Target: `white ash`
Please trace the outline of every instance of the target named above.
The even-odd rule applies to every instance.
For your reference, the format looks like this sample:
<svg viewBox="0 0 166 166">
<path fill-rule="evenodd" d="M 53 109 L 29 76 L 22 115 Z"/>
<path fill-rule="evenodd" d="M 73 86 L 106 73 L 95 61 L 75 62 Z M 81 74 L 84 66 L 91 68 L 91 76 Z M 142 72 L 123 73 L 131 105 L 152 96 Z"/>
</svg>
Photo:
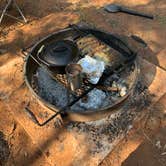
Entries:
<svg viewBox="0 0 166 166">
<path fill-rule="evenodd" d="M 106 93 L 101 90 L 99 90 L 95 88 L 96 89 L 94 89 L 90 92 L 87 94 L 87 101 L 85 102 L 81 100 L 83 99 L 81 99 L 71 107 L 71 110 L 76 111 L 82 111 L 91 110 L 89 109 L 93 110 L 101 108 L 103 104 L 103 102 L 106 98 Z"/>
<path fill-rule="evenodd" d="M 61 108 L 67 105 L 68 98 L 67 97 L 67 89 L 57 81 L 51 78 L 48 73 L 44 69 L 40 68 L 38 68 L 36 75 L 38 88 L 38 92 L 39 96 L 40 96 L 50 103 L 54 105 L 58 108 Z"/>
</svg>

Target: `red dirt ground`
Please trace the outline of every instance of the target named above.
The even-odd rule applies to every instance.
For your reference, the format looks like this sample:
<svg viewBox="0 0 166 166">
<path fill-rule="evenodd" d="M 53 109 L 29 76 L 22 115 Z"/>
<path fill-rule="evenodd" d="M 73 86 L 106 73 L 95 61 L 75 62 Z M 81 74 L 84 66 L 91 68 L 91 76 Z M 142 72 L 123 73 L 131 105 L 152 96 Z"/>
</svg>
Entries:
<svg viewBox="0 0 166 166">
<path fill-rule="evenodd" d="M 3 139 L 0 135 L 0 147 L 5 148 L 0 151 L 0 165 L 19 165 L 17 166 L 28 165 L 44 166 L 55 165 L 47 160 L 49 153 L 44 154 L 33 141 L 17 119 L 8 109 L 10 106 L 8 101 L 12 95 L 11 92 L 22 84 L 23 80 L 22 69 L 23 60 L 19 57 L 21 48 L 30 44 L 42 37 L 66 26 L 70 23 L 75 23 L 81 21 L 87 22 L 91 25 L 110 32 L 119 33 L 126 35 L 134 34 L 139 36 L 147 42 L 151 50 L 151 54 L 145 54 L 144 58 L 150 62 L 158 66 L 165 71 L 166 69 L 166 62 L 165 58 L 166 52 L 166 0 L 160 0 L 85 0 L 45 0 L 47 1 L 39 0 L 38 1 L 30 0 L 26 1 L 18 0 L 18 2 L 29 21 L 29 23 L 25 25 L 18 23 L 9 19 L 4 20 L 4 21 L 0 28 L 0 101 L 0 132 L 3 133 Z M 152 111 L 142 121 L 135 125 L 134 129 L 126 136 L 126 139 L 119 143 L 115 148 L 105 159 L 101 164 L 103 166 L 145 166 L 143 165 L 152 166 L 165 166 L 166 160 L 166 123 L 165 119 L 166 111 L 166 95 L 163 95 L 155 105 Z M 120 13 L 115 14 L 111 14 L 104 12 L 102 7 L 106 4 L 112 2 L 125 5 L 135 9 L 154 14 L 155 18 L 154 20 L 149 20 Z M 4 1 L 0 1 L 1 9 L 4 4 Z M 8 145 L 3 144 L 4 140 L 6 140 Z M 33 163 L 34 159 L 38 159 Z"/>
</svg>

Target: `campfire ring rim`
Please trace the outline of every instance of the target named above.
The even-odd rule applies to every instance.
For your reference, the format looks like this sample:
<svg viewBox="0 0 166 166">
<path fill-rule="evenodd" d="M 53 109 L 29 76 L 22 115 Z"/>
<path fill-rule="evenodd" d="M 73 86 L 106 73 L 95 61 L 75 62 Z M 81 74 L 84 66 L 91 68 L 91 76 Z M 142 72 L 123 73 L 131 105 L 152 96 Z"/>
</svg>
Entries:
<svg viewBox="0 0 166 166">
<path fill-rule="evenodd" d="M 102 108 L 97 111 L 92 110 L 94 111 L 87 110 L 89 111 L 80 112 L 70 111 L 66 113 L 70 114 L 74 114 L 86 116 L 93 114 L 100 114 L 105 112 L 109 112 L 109 114 L 113 113 L 117 110 L 113 108 L 117 108 L 120 105 L 124 103 L 124 102 L 132 93 L 135 87 L 138 80 L 140 71 L 139 62 L 136 60 L 134 63 L 136 72 L 135 77 L 135 78 L 131 87 L 128 91 L 128 93 L 119 100 L 116 102 L 111 106 L 104 107 Z M 40 104 L 54 112 L 59 112 L 55 105 L 52 104 L 45 100 L 35 92 L 30 83 L 26 75 L 27 62 L 30 57 L 30 55 L 27 55 L 25 59 L 24 67 L 23 72 L 24 70 L 24 76 L 25 82 L 28 88 L 33 95 L 33 96 L 38 102 L 39 100 Z M 49 35 L 43 38 L 32 47 L 31 52 L 36 48 L 39 44 L 40 43 L 44 41 L 50 37 L 55 35 L 61 32 L 67 32 L 65 31 L 71 30 L 71 28 L 67 28 L 65 29 L 64 29 Z"/>
</svg>

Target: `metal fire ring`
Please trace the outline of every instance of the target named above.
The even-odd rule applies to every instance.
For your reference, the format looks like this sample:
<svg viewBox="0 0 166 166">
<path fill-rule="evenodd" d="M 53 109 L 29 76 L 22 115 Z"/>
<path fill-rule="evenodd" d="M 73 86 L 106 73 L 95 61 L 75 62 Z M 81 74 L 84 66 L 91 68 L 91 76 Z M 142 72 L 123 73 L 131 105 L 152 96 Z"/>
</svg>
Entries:
<svg viewBox="0 0 166 166">
<path fill-rule="evenodd" d="M 37 98 L 40 103 L 51 110 L 57 113 L 54 115 L 45 122 L 42 124 L 39 123 L 32 112 L 29 112 L 34 121 L 39 125 L 42 126 L 46 124 L 55 117 L 56 117 L 57 114 L 62 113 L 67 113 L 67 118 L 72 121 L 92 121 L 96 120 L 101 119 L 119 110 L 119 109 L 123 104 L 126 99 L 132 94 L 137 83 L 140 70 L 139 65 L 137 59 L 134 63 L 135 68 L 134 69 L 134 77 L 132 85 L 127 94 L 119 99 L 119 100 L 112 105 L 104 108 L 99 111 L 93 112 L 95 111 L 86 111 L 81 113 L 79 112 L 66 111 L 60 110 L 61 111 L 57 110 L 56 106 L 51 104 L 45 100 L 40 96 L 36 93 L 32 87 L 31 83 L 33 75 L 37 69 L 39 65 L 34 62 L 30 55 L 36 56 L 36 54 L 40 47 L 46 42 L 51 42 L 51 41 L 56 39 L 57 40 L 63 37 L 70 37 L 70 35 L 76 35 L 77 31 L 76 31 L 71 28 L 68 28 L 50 35 L 36 43 L 32 48 L 29 54 L 26 58 L 25 60 L 24 71 L 24 75 L 25 81 L 28 87 L 34 96 L 36 98 Z"/>
</svg>

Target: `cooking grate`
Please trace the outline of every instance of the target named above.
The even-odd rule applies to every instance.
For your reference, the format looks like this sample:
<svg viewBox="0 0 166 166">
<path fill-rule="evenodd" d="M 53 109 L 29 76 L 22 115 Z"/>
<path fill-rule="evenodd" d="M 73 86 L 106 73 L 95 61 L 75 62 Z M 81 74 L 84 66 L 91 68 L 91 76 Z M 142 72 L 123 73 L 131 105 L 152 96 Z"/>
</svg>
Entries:
<svg viewBox="0 0 166 166">
<path fill-rule="evenodd" d="M 26 82 L 28 86 L 34 95 L 46 105 L 47 107 L 56 112 L 56 113 L 45 122 L 41 124 L 37 121 L 34 115 L 29 110 L 29 113 L 39 126 L 43 126 L 59 114 L 67 113 L 71 117 L 75 119 L 85 117 L 90 117 L 86 119 L 96 119 L 104 117 L 109 114 L 109 110 L 113 110 L 118 106 L 131 94 L 137 80 L 138 72 L 138 65 L 135 59 L 137 54 L 131 50 L 125 42 L 117 37 L 113 34 L 109 34 L 104 32 L 93 29 L 82 28 L 81 30 L 76 29 L 72 27 L 49 36 L 38 43 L 33 48 L 30 54 L 36 57 L 36 53 L 37 53 L 41 46 L 55 41 L 65 39 L 70 37 L 74 40 L 73 36 L 80 35 L 81 39 L 91 36 L 95 37 L 99 41 L 90 40 L 94 42 L 90 43 L 85 41 L 85 44 L 91 45 L 91 49 L 83 55 L 84 48 L 79 50 L 82 51 L 80 58 L 84 57 L 87 54 L 92 55 L 92 52 L 102 52 L 104 48 L 104 53 L 107 53 L 107 50 L 112 55 L 114 55 L 110 57 L 121 58 L 117 61 L 115 61 L 115 64 L 111 64 L 111 67 L 106 68 L 104 72 L 97 85 L 90 84 L 87 80 L 83 80 L 83 84 L 81 88 L 74 92 L 68 92 L 71 97 L 70 103 L 67 102 L 68 98 L 67 97 L 68 86 L 66 76 L 65 74 L 54 74 L 54 79 L 48 74 L 46 70 L 42 71 L 40 66 L 29 55 L 26 61 L 25 70 Z M 119 94 L 118 96 L 114 95 L 112 99 L 112 92 L 108 92 L 107 89 L 101 89 L 97 86 L 105 86 L 105 81 L 114 75 L 118 76 L 120 78 L 122 73 L 125 73 L 125 69 L 128 69 L 132 72 L 128 74 L 130 78 L 128 82 L 128 86 L 124 85 L 127 89 L 127 93 L 123 96 Z M 105 96 L 108 101 L 109 102 L 105 102 L 105 99 L 101 99 L 102 104 L 97 107 L 92 108 L 91 104 L 85 108 L 86 103 L 86 94 L 89 98 L 89 96 L 92 91 L 98 93 L 99 91 L 95 89 L 100 89 L 100 94 L 105 92 Z M 85 109 L 81 110 L 73 109 L 73 105 L 81 107 L 80 108 L 84 107 Z M 79 102 L 85 99 L 85 106 L 79 104 Z M 99 95 L 95 95 L 95 100 L 98 100 Z M 78 42 L 80 38 L 78 38 L 73 41 Z M 95 105 L 93 100 L 89 100 Z M 111 82 L 108 87 L 113 85 Z M 106 62 L 110 59 L 106 58 Z M 40 70 L 40 75 L 37 74 Z M 130 66 L 133 64 L 134 68 Z M 127 80 L 125 76 L 124 81 Z M 102 58 L 101 56 L 96 58 Z M 46 81 L 42 81 L 43 78 Z M 40 81 L 40 87 L 38 81 Z M 103 105 L 104 101 L 106 104 Z M 81 32 L 83 31 L 87 34 Z M 102 47 L 97 47 L 99 45 Z M 46 73 L 43 75 L 44 71 Z"/>
<path fill-rule="evenodd" d="M 86 56 L 84 55 L 88 55 L 99 60 L 104 61 L 106 65 L 105 74 L 109 75 L 113 72 L 117 72 L 116 71 L 112 71 L 110 72 L 109 69 L 111 66 L 111 69 L 116 68 L 117 66 L 118 70 L 124 66 L 119 62 L 124 62 L 124 57 L 120 54 L 114 49 L 113 49 L 109 46 L 96 38 L 95 36 L 91 35 L 87 35 L 76 39 L 76 42 L 80 51 L 80 59 L 84 57 Z M 74 91 L 72 91 L 70 90 L 73 95 L 77 97 L 79 97 L 83 95 L 93 88 L 94 86 L 87 81 L 87 79 L 84 79 L 81 88 Z M 68 83 L 67 81 L 66 74 L 58 74 L 54 75 L 55 80 L 56 80 L 62 84 L 65 87 L 69 89 Z"/>
<path fill-rule="evenodd" d="M 105 65 L 105 70 L 102 76 L 99 81 L 100 86 L 91 84 L 92 83 L 88 82 L 88 78 L 84 78 L 82 84 L 81 88 L 78 89 L 73 91 L 69 87 L 66 74 L 54 74 L 57 72 L 55 72 L 51 74 L 54 78 L 56 80 L 55 83 L 56 85 L 58 83 L 64 87 L 61 93 L 64 94 L 68 95 L 64 98 L 68 97 L 72 99 L 68 99 L 68 104 L 72 106 L 72 105 L 80 99 L 85 97 L 86 99 L 86 94 L 90 93 L 93 89 L 98 89 L 102 90 L 106 93 L 109 91 L 111 84 L 107 87 L 105 87 L 104 82 L 113 74 L 119 74 L 131 65 L 133 64 L 133 59 L 131 59 L 131 64 L 130 62 L 129 64 L 130 60 L 120 53 L 115 49 L 111 47 L 106 43 L 100 39 L 96 38 L 93 34 L 88 34 L 88 35 L 84 33 L 83 37 L 82 35 L 81 35 L 75 39 L 73 39 L 77 44 L 78 47 L 80 51 L 79 60 L 87 55 L 88 55 L 92 57 L 101 61 L 104 61 Z M 41 87 L 38 86 L 38 79 L 36 76 L 38 75 L 38 71 L 36 69 L 36 74 L 33 75 L 32 83 L 32 87 L 37 94 L 39 93 Z M 117 91 L 113 93 L 117 93 L 119 91 Z M 49 99 L 51 100 L 50 96 Z"/>
</svg>

